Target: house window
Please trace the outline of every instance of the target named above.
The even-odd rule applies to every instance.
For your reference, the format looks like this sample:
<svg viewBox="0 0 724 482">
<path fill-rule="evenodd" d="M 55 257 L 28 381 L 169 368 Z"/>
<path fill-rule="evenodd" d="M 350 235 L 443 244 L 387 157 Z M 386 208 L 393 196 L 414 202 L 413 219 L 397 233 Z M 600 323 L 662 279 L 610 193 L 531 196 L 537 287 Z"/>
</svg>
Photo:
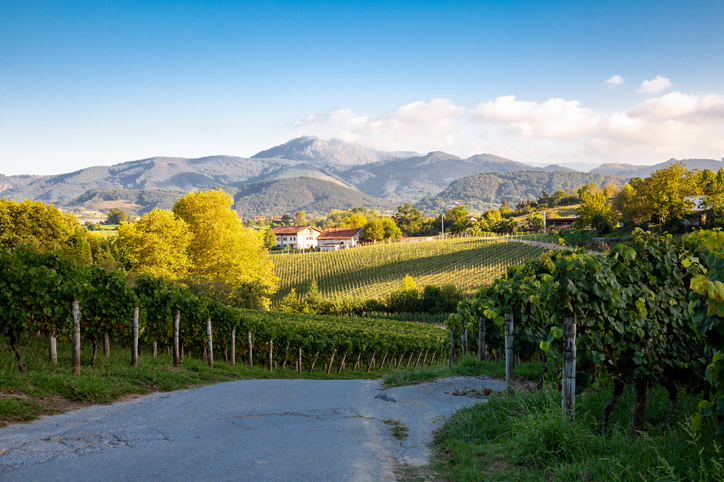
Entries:
<svg viewBox="0 0 724 482">
<path fill-rule="evenodd" d="M 287 239 L 287 237 L 284 237 L 283 240 L 286 241 Z"/>
</svg>

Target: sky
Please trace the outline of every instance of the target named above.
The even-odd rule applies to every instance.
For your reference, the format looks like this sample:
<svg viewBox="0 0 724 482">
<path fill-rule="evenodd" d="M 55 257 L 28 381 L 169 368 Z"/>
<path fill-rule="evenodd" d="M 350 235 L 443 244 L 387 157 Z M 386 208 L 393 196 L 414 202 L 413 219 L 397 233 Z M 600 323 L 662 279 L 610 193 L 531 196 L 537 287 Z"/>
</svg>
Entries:
<svg viewBox="0 0 724 482">
<path fill-rule="evenodd" d="M 0 18 L 0 174 L 52 174 L 158 156 L 200 157 L 219 154 L 247 157 L 301 135 L 337 138 L 379 150 L 444 151 L 463 157 L 484 152 L 534 164 L 577 163 L 591 167 L 604 163 L 654 164 L 673 158 L 723 158 L 724 150 L 724 1 L 671 1 L 371 1 L 122 1 L 4 1 Z"/>
</svg>

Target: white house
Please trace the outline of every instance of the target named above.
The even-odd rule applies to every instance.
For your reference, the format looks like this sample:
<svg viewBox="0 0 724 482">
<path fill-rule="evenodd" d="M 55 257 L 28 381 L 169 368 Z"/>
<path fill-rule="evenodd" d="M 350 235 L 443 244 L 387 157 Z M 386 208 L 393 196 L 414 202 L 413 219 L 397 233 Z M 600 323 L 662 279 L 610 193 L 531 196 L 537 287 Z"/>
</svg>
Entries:
<svg viewBox="0 0 724 482">
<path fill-rule="evenodd" d="M 332 251 L 354 247 L 358 244 L 363 235 L 363 228 L 328 228 L 317 237 L 317 245 L 321 251 Z"/>
<path fill-rule="evenodd" d="M 276 236 L 276 247 L 283 247 L 288 246 L 292 249 L 306 249 L 315 248 L 317 244 L 316 240 L 322 231 L 312 226 L 294 226 L 290 227 L 275 227 L 271 229 Z"/>
</svg>

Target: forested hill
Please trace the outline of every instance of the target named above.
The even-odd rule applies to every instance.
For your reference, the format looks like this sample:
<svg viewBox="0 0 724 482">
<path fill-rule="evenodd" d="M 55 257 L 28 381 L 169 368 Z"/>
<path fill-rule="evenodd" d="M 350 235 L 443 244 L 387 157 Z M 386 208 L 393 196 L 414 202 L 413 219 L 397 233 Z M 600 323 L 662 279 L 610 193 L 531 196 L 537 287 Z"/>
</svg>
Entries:
<svg viewBox="0 0 724 482">
<path fill-rule="evenodd" d="M 393 211 L 397 206 L 393 203 L 379 199 L 329 181 L 306 177 L 270 180 L 242 186 L 234 197 L 237 214 L 245 218 L 257 215 L 282 215 L 286 213 L 292 214 L 297 211 L 302 210 L 309 214 L 326 214 L 332 209 L 340 209 L 344 210 L 356 207 L 366 207 L 383 211 Z"/>
<path fill-rule="evenodd" d="M 621 186 L 626 182 L 626 178 L 604 174 L 573 172 L 518 171 L 506 173 L 484 173 L 471 175 L 458 179 L 450 184 L 445 190 L 438 194 L 424 198 L 417 204 L 417 208 L 424 212 L 431 213 L 440 211 L 443 207 L 456 202 L 464 205 L 471 210 L 480 211 L 490 208 L 493 204 L 498 205 L 505 199 L 512 205 L 522 200 L 537 198 L 543 190 L 552 193 L 557 190 L 577 189 L 586 184 L 593 183 L 600 186 L 612 183 Z"/>
</svg>

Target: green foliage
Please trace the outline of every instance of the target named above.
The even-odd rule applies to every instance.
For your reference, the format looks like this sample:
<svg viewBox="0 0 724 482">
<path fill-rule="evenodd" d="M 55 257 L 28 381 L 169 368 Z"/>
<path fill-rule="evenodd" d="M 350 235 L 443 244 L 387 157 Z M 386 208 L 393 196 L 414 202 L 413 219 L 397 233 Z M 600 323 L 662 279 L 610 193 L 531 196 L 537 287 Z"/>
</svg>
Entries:
<svg viewBox="0 0 724 482">
<path fill-rule="evenodd" d="M 107 213 L 106 224 L 119 224 L 122 222 L 126 222 L 129 220 L 129 216 L 127 212 L 119 208 L 111 208 Z"/>
<path fill-rule="evenodd" d="M 92 257 L 90 247 L 87 240 L 88 231 L 82 227 L 74 216 L 62 213 L 52 205 L 47 205 L 41 202 L 27 199 L 21 202 L 0 198 L 0 248 L 15 248 L 28 244 L 38 251 L 59 251 L 82 263 L 89 263 Z"/>
</svg>

